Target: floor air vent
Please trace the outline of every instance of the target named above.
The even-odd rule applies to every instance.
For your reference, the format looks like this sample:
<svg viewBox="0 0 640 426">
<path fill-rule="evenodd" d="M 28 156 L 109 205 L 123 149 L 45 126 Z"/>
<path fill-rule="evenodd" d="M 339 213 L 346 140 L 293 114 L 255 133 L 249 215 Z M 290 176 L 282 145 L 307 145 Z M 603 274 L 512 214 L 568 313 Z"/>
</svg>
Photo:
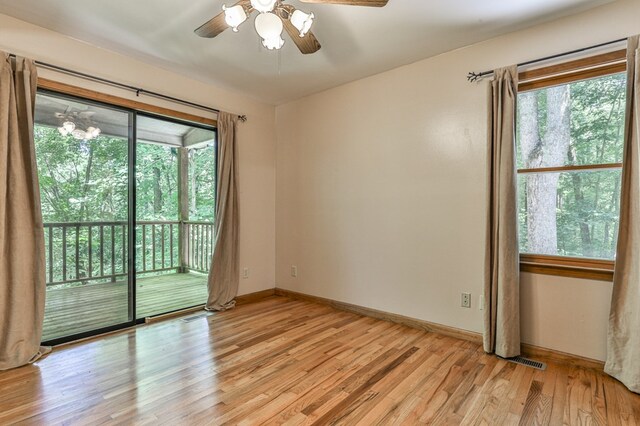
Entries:
<svg viewBox="0 0 640 426">
<path fill-rule="evenodd" d="M 518 356 L 515 357 L 506 359 L 506 360 L 514 363 L 523 365 L 541 370 L 545 370 L 547 366 L 546 365 L 545 363 Z"/>
<path fill-rule="evenodd" d="M 181 319 L 182 322 L 192 322 L 206 317 L 209 316 L 207 313 L 202 313 L 204 314 L 200 314 L 191 316 Z"/>
</svg>

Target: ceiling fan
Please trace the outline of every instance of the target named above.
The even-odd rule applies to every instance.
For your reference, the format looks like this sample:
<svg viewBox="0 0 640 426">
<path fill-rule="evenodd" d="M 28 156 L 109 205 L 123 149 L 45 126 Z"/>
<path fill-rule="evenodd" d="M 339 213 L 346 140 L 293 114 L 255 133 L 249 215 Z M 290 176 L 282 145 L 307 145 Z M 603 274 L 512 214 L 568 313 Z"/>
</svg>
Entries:
<svg viewBox="0 0 640 426">
<path fill-rule="evenodd" d="M 236 33 L 240 25 L 246 21 L 253 11 L 258 11 L 259 13 L 255 20 L 255 29 L 262 39 L 263 46 L 268 49 L 280 49 L 283 45 L 282 32 L 284 28 L 292 40 L 303 54 L 310 54 L 319 50 L 321 45 L 310 30 L 312 24 L 315 17 L 313 13 L 306 13 L 297 9 L 283 0 L 240 0 L 232 6 L 223 5 L 223 11 L 196 29 L 195 33 L 200 37 L 211 38 L 215 37 L 230 27 Z M 389 0 L 299 0 L 305 3 L 317 3 L 359 6 L 382 7 L 386 5 Z"/>
</svg>

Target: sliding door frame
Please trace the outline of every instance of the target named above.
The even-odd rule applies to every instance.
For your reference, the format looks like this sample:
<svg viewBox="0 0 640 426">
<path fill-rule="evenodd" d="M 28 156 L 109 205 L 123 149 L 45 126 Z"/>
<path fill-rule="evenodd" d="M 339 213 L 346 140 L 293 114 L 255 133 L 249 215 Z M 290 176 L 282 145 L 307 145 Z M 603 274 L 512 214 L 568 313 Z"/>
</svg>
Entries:
<svg viewBox="0 0 640 426">
<path fill-rule="evenodd" d="M 50 80 L 39 79 L 37 93 L 90 104 L 127 113 L 129 118 L 128 139 L 128 195 L 127 222 L 128 226 L 127 245 L 127 254 L 128 312 L 130 320 L 124 322 L 41 342 L 46 346 L 53 346 L 84 339 L 132 327 L 145 322 L 145 318 L 137 318 L 136 307 L 137 302 L 136 285 L 136 215 L 137 211 L 136 200 L 136 189 L 137 117 L 141 116 L 170 122 L 215 132 L 215 140 L 216 162 L 215 161 L 216 189 L 218 184 L 217 178 L 219 154 L 218 133 L 216 120 L 126 99 Z M 196 307 L 196 305 L 164 313 L 162 315 L 170 314 L 179 311 Z"/>
<path fill-rule="evenodd" d="M 214 138 L 215 142 L 214 146 L 216 154 L 215 169 L 214 168 L 215 182 L 215 186 L 217 191 L 218 180 L 217 182 L 218 170 L 219 149 L 218 138 L 218 131 L 216 126 L 199 122 L 188 121 L 180 118 L 165 116 L 144 111 L 134 111 L 135 118 L 142 117 L 164 121 L 187 126 L 213 132 L 216 136 Z M 167 315 L 195 308 L 201 305 L 197 305 L 189 306 L 157 314 L 158 316 L 163 315 Z M 136 319 L 136 324 L 140 324 L 145 323 L 146 319 L 143 317 Z M 217 203 L 217 195 L 214 199 L 214 216 Z M 135 234 L 134 239 L 132 247 L 135 247 Z M 137 147 L 137 136 L 134 143 Z"/>
<path fill-rule="evenodd" d="M 137 316 L 136 311 L 137 306 L 136 291 L 136 238 L 137 234 L 136 229 L 137 224 L 136 215 L 137 211 L 136 194 L 136 189 L 137 137 L 137 114 L 133 110 L 130 117 L 128 162 L 129 170 L 129 183 L 128 192 L 129 196 L 128 223 L 129 230 L 128 237 L 128 279 L 129 285 L 128 289 L 129 293 L 129 313 L 131 320 L 131 325 L 135 325 Z"/>
<path fill-rule="evenodd" d="M 135 185 L 135 155 L 136 149 L 135 145 L 136 127 L 136 111 L 132 109 L 121 106 L 109 104 L 98 100 L 85 98 L 38 87 L 37 93 L 97 106 L 126 113 L 128 117 L 128 135 L 127 148 L 128 156 L 127 160 L 128 166 L 127 186 L 128 190 L 127 217 L 128 228 L 127 243 L 127 261 L 128 309 L 129 321 L 115 324 L 42 342 L 44 346 L 53 346 L 94 336 L 130 327 L 136 325 L 135 286 L 135 268 L 131 269 L 135 263 L 135 249 L 131 251 L 131 247 L 135 247 L 135 231 L 135 216 L 131 213 L 136 211 Z M 131 245 L 131 238 L 132 234 L 134 245 Z M 134 227 L 132 228 L 132 218 Z"/>
</svg>

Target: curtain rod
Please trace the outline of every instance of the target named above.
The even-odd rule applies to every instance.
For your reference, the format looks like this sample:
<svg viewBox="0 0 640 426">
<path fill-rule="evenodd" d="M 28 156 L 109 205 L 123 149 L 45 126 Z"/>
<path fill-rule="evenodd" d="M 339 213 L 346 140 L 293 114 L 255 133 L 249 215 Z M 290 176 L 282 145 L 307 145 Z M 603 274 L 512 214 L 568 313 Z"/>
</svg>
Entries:
<svg viewBox="0 0 640 426">
<path fill-rule="evenodd" d="M 129 85 L 100 77 L 73 70 L 59 66 L 39 61 L 33 61 L 37 66 L 88 80 L 97 82 L 119 88 L 135 92 L 137 97 L 141 94 L 181 104 L 210 112 L 219 113 L 220 110 L 210 107 L 170 96 Z M 248 116 L 244 115 L 239 115 L 239 121 L 246 122 Z M 16 54 L 9 54 L 9 57 L 16 58 Z"/>
<path fill-rule="evenodd" d="M 519 67 L 530 65 L 537 63 L 570 55 L 606 46 L 613 44 L 619 43 L 627 40 L 627 38 L 623 38 L 591 46 L 566 52 L 545 57 L 521 63 L 517 64 L 518 68 Z M 470 82 L 473 82 L 481 80 L 486 77 L 493 74 L 494 70 L 477 73 L 475 72 L 469 72 L 466 79 Z"/>
</svg>

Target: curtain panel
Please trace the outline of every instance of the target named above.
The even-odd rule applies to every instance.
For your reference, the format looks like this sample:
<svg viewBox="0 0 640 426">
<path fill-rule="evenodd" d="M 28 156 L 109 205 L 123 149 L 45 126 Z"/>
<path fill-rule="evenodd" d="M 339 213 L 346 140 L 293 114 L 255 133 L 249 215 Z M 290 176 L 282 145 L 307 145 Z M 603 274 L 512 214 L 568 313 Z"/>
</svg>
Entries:
<svg viewBox="0 0 640 426">
<path fill-rule="evenodd" d="M 208 282 L 208 300 L 206 306 L 206 310 L 221 311 L 233 308 L 238 291 L 239 279 L 239 228 L 237 144 L 236 135 L 238 116 L 223 112 L 218 114 L 218 134 L 219 152 L 216 197 L 216 213 L 214 222 L 215 236 L 214 249 Z"/>
<path fill-rule="evenodd" d="M 640 176 L 640 51 L 639 47 L 640 36 L 635 36 L 628 39 L 627 56 L 627 94 L 625 140 L 622 178 L 619 232 L 607 342 L 607 357 L 604 371 L 618 379 L 633 392 L 640 393 Z"/>
<path fill-rule="evenodd" d="M 45 306 L 45 269 L 44 234 L 34 144 L 34 109 L 37 86 L 37 72 L 33 61 L 19 57 L 13 59 L 6 53 L 0 51 L 0 276 L 0 370 L 15 368 L 36 360 L 49 350 L 40 346 Z"/>
<path fill-rule="evenodd" d="M 517 218 L 517 190 L 515 132 L 518 74 L 516 66 L 494 70 L 494 77 L 489 86 L 488 155 L 488 192 L 487 235 L 486 240 L 484 294 L 485 298 L 483 343 L 485 351 L 506 358 L 520 355 L 519 256 Z"/>
</svg>

